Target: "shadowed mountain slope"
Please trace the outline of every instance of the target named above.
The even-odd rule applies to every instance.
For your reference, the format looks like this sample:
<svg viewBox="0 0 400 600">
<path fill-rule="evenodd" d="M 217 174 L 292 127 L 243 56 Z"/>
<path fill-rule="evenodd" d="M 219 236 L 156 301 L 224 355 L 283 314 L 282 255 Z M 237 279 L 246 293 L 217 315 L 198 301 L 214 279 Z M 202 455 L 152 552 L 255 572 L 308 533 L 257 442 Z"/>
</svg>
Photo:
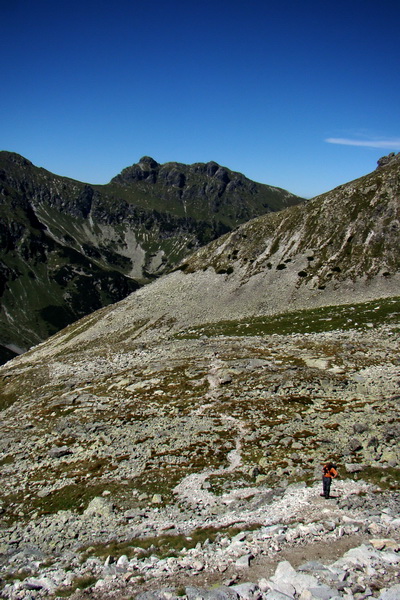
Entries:
<svg viewBox="0 0 400 600">
<path fill-rule="evenodd" d="M 252 217 L 297 203 L 300 199 L 283 190 L 256 183 L 215 163 L 188 165 L 173 163 L 161 165 L 146 156 L 138 164 L 126 169 L 109 184 L 104 186 L 93 186 L 56 175 L 37 167 L 21 156 L 8 152 L 0 152 L 0 289 L 1 305 L 0 330 L 1 358 L 10 358 L 10 351 L 21 352 L 86 314 L 121 299 L 134 290 L 169 270 L 190 252 Z"/>
</svg>

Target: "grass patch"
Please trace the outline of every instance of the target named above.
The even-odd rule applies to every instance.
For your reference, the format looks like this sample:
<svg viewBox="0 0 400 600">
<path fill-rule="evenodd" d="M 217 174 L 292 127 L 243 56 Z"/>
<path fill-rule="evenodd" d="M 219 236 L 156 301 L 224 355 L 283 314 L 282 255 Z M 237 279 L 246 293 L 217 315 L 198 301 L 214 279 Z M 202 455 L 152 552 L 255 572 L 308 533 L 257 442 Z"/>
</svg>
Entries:
<svg viewBox="0 0 400 600">
<path fill-rule="evenodd" d="M 23 569 L 12 573 L 7 573 L 3 575 L 3 580 L 7 583 L 12 583 L 18 580 L 19 581 L 23 581 L 27 578 L 33 576 L 32 572 L 28 570 Z"/>
<path fill-rule="evenodd" d="M 224 494 L 239 488 L 256 486 L 256 480 L 248 474 L 237 472 L 233 472 L 220 475 L 213 475 L 209 477 L 209 481 L 211 484 L 211 492 L 217 496 L 221 496 Z"/>
<path fill-rule="evenodd" d="M 119 485 L 112 482 L 100 482 L 92 485 L 86 480 L 82 480 L 81 482 L 73 483 L 51 493 L 43 498 L 33 498 L 29 509 L 37 511 L 40 515 L 53 514 L 59 511 L 75 510 L 81 513 L 86 509 L 89 503 L 93 498 L 101 496 L 105 489 L 110 491 L 112 500 L 116 499 L 124 501 L 123 495 L 129 495 L 129 500 L 131 497 L 131 486 Z"/>
<path fill-rule="evenodd" d="M 0 459 L 0 466 L 2 466 L 12 464 L 14 463 L 15 459 L 11 454 L 10 454 Z"/>
<path fill-rule="evenodd" d="M 163 499 L 163 503 L 166 504 L 174 499 L 173 489 L 181 480 L 183 476 L 189 473 L 181 466 L 177 467 L 153 468 L 132 479 L 131 481 L 132 487 L 142 494 L 147 494 L 150 498 L 155 494 L 160 494 Z M 148 501 L 144 502 L 147 506 Z"/>
<path fill-rule="evenodd" d="M 76 590 L 81 589 L 86 589 L 92 586 L 97 582 L 97 578 L 89 575 L 77 577 L 70 586 L 66 587 L 59 588 L 55 590 L 55 597 L 68 597 L 72 595 Z"/>
<path fill-rule="evenodd" d="M 115 557 L 125 555 L 129 558 L 137 557 L 142 558 L 153 554 L 159 558 L 164 558 L 178 555 L 181 550 L 194 548 L 198 543 L 203 544 L 208 540 L 213 543 L 218 537 L 225 536 L 230 538 L 245 530 L 247 531 L 251 528 L 229 527 L 221 528 L 209 527 L 196 529 L 187 536 L 183 534 L 167 534 L 155 537 L 137 538 L 125 542 L 112 541 L 106 544 L 91 545 L 90 547 L 81 549 L 81 558 L 84 561 L 91 556 L 96 556 L 103 559 L 109 556 Z M 255 529 L 261 525 L 254 525 L 251 529 Z"/>
<path fill-rule="evenodd" d="M 358 478 L 372 484 L 378 485 L 381 489 L 392 490 L 398 490 L 400 487 L 400 468 L 388 467 L 389 468 L 367 467 L 357 474 L 350 473 L 349 477 L 354 479 Z"/>
<path fill-rule="evenodd" d="M 178 333 L 176 337 L 186 339 L 194 339 L 204 336 L 210 337 L 221 336 L 253 336 L 278 334 L 282 335 L 327 332 L 337 330 L 363 329 L 367 327 L 373 327 L 384 324 L 398 324 L 400 313 L 400 297 L 393 297 L 357 304 L 323 307 L 314 309 L 294 311 L 271 316 L 252 317 L 248 319 L 227 321 L 223 321 L 216 323 L 210 323 L 203 326 L 194 327 Z"/>
</svg>

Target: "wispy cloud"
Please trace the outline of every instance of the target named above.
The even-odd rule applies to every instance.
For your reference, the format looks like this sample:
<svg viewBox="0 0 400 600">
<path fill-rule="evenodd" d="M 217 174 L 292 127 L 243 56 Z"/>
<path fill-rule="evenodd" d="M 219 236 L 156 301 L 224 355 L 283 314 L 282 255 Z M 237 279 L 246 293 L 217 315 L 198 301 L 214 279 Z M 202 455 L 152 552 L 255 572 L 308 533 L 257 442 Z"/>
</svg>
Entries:
<svg viewBox="0 0 400 600">
<path fill-rule="evenodd" d="M 377 140 L 372 139 L 366 140 L 361 140 L 345 138 L 326 138 L 325 142 L 333 144 L 337 144 L 351 146 L 367 147 L 394 150 L 400 150 L 400 138 L 390 139 Z"/>
</svg>

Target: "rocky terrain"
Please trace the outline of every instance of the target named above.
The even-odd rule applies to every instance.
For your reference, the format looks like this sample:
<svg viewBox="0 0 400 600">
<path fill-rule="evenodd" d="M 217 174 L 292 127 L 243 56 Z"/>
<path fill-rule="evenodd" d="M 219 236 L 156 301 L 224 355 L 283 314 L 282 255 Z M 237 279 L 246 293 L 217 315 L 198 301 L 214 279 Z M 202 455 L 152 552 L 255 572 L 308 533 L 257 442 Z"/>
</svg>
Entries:
<svg viewBox="0 0 400 600">
<path fill-rule="evenodd" d="M 77 599 L 134 598 L 141 600 L 171 600 L 185 595 L 189 600 L 266 600 L 395 599 L 399 597 L 399 387 L 399 320 L 398 265 L 399 157 L 394 157 L 372 174 L 306 204 L 251 221 L 186 259 L 175 272 L 158 279 L 115 305 L 108 306 L 71 325 L 1 368 L 0 408 L 2 412 L 0 470 L 2 475 L 0 549 L 2 596 L 11 600 L 70 596 Z M 321 465 L 330 458 L 340 470 L 330 500 L 321 497 Z M 311 264 L 303 277 L 298 273 L 304 261 Z M 332 215 L 342 215 L 342 228 L 337 227 Z M 358 245 L 345 246 L 350 234 Z M 375 242 L 380 239 L 382 254 L 378 256 Z M 276 245 L 275 225 L 281 233 Z"/>
<path fill-rule="evenodd" d="M 140 343 L 129 351 L 94 357 L 91 349 L 78 356 L 59 353 L 32 368 L 26 355 L 3 368 L 4 390 L 18 389 L 18 398 L 3 395 L 3 402 L 11 404 L 2 412 L 2 531 L 3 569 L 7 576 L 4 597 L 19 598 L 23 589 L 32 596 L 72 590 L 80 582 L 95 585 L 95 594 L 127 589 L 127 594 L 176 583 L 175 578 L 190 584 L 190 574 L 197 573 L 212 582 L 247 575 L 240 565 L 260 556 L 273 562 L 278 551 L 315 542 L 362 534 L 362 541 L 378 537 L 398 538 L 398 494 L 387 490 L 397 490 L 400 456 L 398 443 L 399 341 L 398 309 L 400 301 L 390 300 L 392 311 L 381 313 L 382 301 L 368 304 L 368 324 L 336 331 L 263 335 L 212 335 L 168 340 L 162 346 Z M 327 502 L 319 497 L 321 461 L 329 457 L 338 463 L 341 477 L 334 487 L 337 498 Z M 361 315 L 361 306 L 348 307 L 349 314 Z M 354 576 L 347 587 L 355 585 Z"/>
<path fill-rule="evenodd" d="M 149 157 L 143 157 L 139 163 L 124 170 L 106 186 L 90 185 L 59 176 L 37 167 L 21 156 L 8 152 L 0 152 L 0 361 L 4 362 L 86 314 L 125 297 L 140 286 L 167 272 L 190 252 L 252 217 L 289 206 L 302 200 L 284 190 L 250 181 L 244 176 L 213 163 L 188 165 L 176 163 L 159 164 Z"/>
</svg>

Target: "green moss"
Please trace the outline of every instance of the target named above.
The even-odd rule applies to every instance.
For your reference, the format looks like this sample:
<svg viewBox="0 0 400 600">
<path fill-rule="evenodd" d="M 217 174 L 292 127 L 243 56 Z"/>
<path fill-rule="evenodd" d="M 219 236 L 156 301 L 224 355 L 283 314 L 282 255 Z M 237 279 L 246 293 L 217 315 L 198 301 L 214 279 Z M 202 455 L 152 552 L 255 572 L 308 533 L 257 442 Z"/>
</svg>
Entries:
<svg viewBox="0 0 400 600">
<path fill-rule="evenodd" d="M 367 466 L 363 471 L 358 474 L 349 474 L 348 478 L 359 478 L 370 483 L 377 485 L 382 489 L 400 490 L 400 468 L 394 468 L 390 467 L 386 468 L 371 467 Z"/>
<path fill-rule="evenodd" d="M 256 486 L 256 480 L 249 475 L 241 472 L 236 471 L 219 475 L 214 475 L 210 476 L 209 481 L 211 485 L 211 492 L 216 495 L 219 496 L 225 493 L 245 487 L 249 487 Z"/>
<path fill-rule="evenodd" d="M 276 253 L 279 248 L 279 237 L 277 237 L 274 241 L 271 247 L 269 255 L 272 255 Z"/>
<path fill-rule="evenodd" d="M 19 397 L 16 393 L 12 392 L 0 391 L 0 411 L 2 411 L 6 409 L 19 399 Z"/>
<path fill-rule="evenodd" d="M 55 597 L 68 597 L 70 596 L 79 589 L 86 589 L 92 586 L 97 582 L 97 578 L 89 575 L 78 577 L 74 579 L 73 583 L 69 586 L 57 588 L 55 591 Z"/>
<path fill-rule="evenodd" d="M 393 297 L 357 304 L 322 307 L 316 309 L 293 311 L 271 316 L 254 317 L 247 319 L 217 322 L 191 328 L 189 332 L 180 332 L 176 337 L 189 339 L 204 336 L 212 337 L 224 335 L 229 336 L 245 336 L 278 334 L 283 335 L 298 333 L 316 333 L 328 331 L 358 329 L 385 324 L 398 323 L 400 311 L 400 297 Z"/>
<path fill-rule="evenodd" d="M 7 573 L 3 576 L 3 580 L 8 583 L 12 583 L 18 580 L 19 581 L 23 581 L 27 578 L 32 576 L 32 572 L 26 569 L 22 569 L 11 573 Z"/>
<path fill-rule="evenodd" d="M 11 464 L 13 464 L 15 460 L 13 456 L 12 455 L 8 455 L 0 459 L 0 466 Z"/>
<path fill-rule="evenodd" d="M 223 527 L 221 528 L 209 527 L 196 529 L 187 536 L 182 534 L 168 534 L 155 537 L 137 538 L 127 541 L 120 542 L 114 541 L 104 544 L 91 545 L 90 548 L 81 548 L 81 559 L 85 560 L 90 556 L 97 556 L 104 559 L 108 556 L 118 556 L 125 555 L 131 558 L 136 556 L 143 557 L 149 555 L 154 555 L 160 558 L 164 558 L 177 555 L 184 548 L 189 549 L 194 548 L 198 543 L 202 544 L 208 540 L 212 543 L 219 536 L 224 536 L 233 537 L 245 529 L 237 527 Z M 247 527 L 245 530 L 260 528 L 260 524 L 253 524 L 253 526 Z"/>
</svg>

